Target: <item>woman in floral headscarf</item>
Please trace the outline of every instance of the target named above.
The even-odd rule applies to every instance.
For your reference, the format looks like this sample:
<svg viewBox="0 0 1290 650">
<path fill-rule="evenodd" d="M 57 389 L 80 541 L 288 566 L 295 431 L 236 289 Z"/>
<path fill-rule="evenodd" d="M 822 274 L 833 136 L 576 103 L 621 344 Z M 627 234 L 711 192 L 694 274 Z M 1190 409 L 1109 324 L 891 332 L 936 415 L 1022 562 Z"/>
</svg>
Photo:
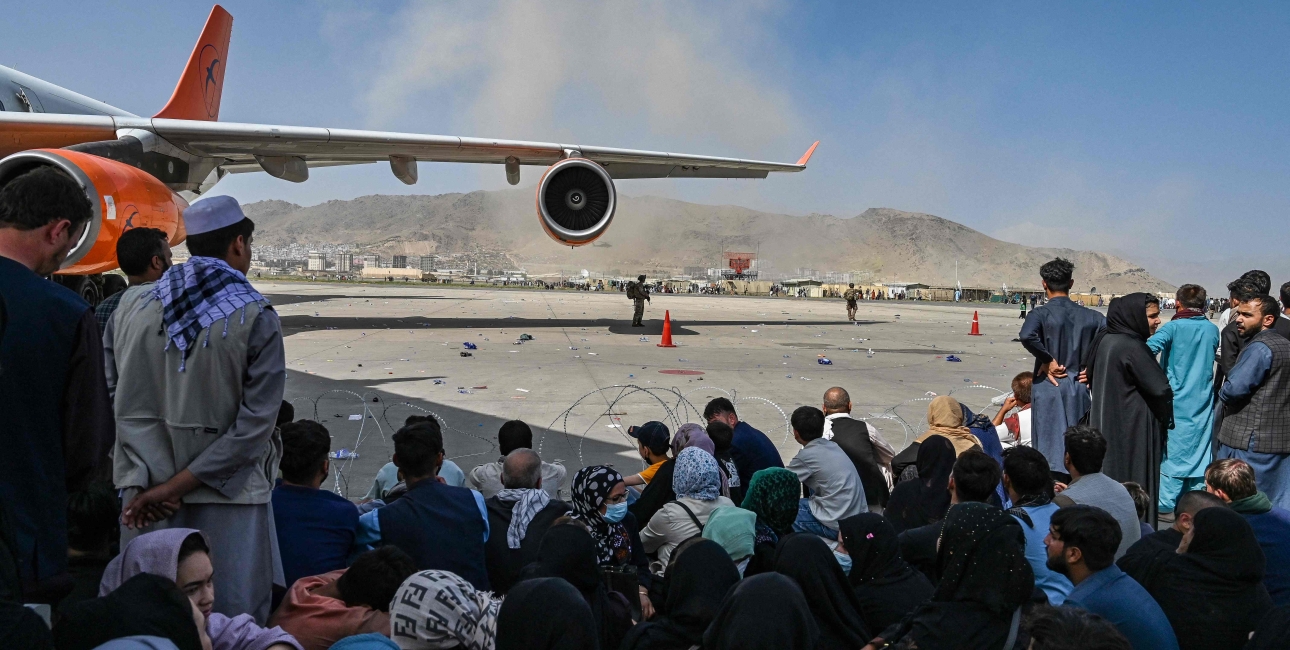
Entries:
<svg viewBox="0 0 1290 650">
<path fill-rule="evenodd" d="M 572 518 L 587 526 L 589 532 L 596 543 L 597 564 L 604 570 L 623 572 L 628 566 L 636 569 L 638 585 L 642 595 L 650 583 L 649 562 L 641 542 L 637 520 L 626 508 L 626 487 L 620 474 L 610 466 L 595 465 L 582 468 L 576 473 L 571 484 Z M 648 609 L 648 598 L 639 594 L 642 601 L 642 607 Z"/>
<path fill-rule="evenodd" d="M 649 523 L 641 532 L 641 539 L 647 553 L 657 553 L 660 564 L 666 566 L 673 550 L 682 542 L 703 532 L 703 526 L 714 509 L 724 506 L 733 507 L 734 503 L 726 497 L 720 495 L 720 471 L 712 454 L 699 447 L 686 447 L 677 455 L 673 478 L 673 488 L 678 498 L 667 504 L 652 517 Z"/>
</svg>

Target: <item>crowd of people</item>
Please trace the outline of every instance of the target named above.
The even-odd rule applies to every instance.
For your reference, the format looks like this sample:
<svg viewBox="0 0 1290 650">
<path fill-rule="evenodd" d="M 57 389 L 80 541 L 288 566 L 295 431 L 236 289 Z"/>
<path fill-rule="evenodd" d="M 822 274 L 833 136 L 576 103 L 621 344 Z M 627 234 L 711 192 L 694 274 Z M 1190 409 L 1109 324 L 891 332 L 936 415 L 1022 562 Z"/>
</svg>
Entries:
<svg viewBox="0 0 1290 650">
<path fill-rule="evenodd" d="M 700 423 L 646 422 L 628 429 L 642 462 L 629 476 L 609 464 L 568 469 L 539 456 L 531 427 L 516 419 L 499 428 L 497 460 L 464 471 L 448 458 L 439 421 L 414 415 L 393 436 L 393 456 L 358 503 L 328 491 L 330 435 L 323 423 L 297 417 L 283 397 L 286 378 L 281 326 L 271 306 L 246 279 L 255 226 L 228 196 L 197 201 L 185 214 L 190 260 L 173 266 L 164 234 L 141 227 L 124 233 L 116 250 L 130 288 L 96 311 L 48 280 L 93 216 L 83 191 L 63 173 L 41 167 L 0 187 L 0 395 L 6 415 L 0 464 L 0 647 L 80 649 L 349 650 L 401 648 L 650 650 L 796 648 L 1150 649 L 1276 648 L 1290 642 L 1290 339 L 1266 274 L 1252 271 L 1230 285 L 1230 306 L 1217 327 L 1206 318 L 1204 288 L 1184 284 L 1173 321 L 1162 325 L 1158 299 L 1137 293 L 1112 300 L 1106 316 L 1068 300 L 1074 266 L 1059 258 L 1039 270 L 1048 299 L 1029 313 L 1019 339 L 1036 358 L 992 419 L 945 395 L 929 401 L 926 431 L 899 451 L 852 411 L 852 397 L 840 386 L 790 416 L 797 451 L 788 459 L 724 397 L 706 403 Z"/>
</svg>

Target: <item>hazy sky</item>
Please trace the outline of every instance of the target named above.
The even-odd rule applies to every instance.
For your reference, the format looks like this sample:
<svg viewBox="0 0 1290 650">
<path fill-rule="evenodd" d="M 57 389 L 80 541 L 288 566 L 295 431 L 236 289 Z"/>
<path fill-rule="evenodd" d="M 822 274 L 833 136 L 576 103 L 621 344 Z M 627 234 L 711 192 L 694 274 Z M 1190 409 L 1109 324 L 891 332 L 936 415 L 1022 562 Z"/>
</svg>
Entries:
<svg viewBox="0 0 1290 650">
<path fill-rule="evenodd" d="M 758 181 L 666 180 L 621 182 L 620 191 L 792 213 L 852 216 L 871 206 L 934 213 L 1015 243 L 1097 249 L 1123 255 L 1173 283 L 1200 281 L 1217 294 L 1234 275 L 1256 266 L 1272 273 L 1276 285 L 1290 279 L 1290 83 L 1290 3 L 960 3 L 621 2 L 474 1 L 466 2 L 226 2 L 235 20 L 220 119 L 557 141 L 794 161 L 815 138 L 822 142 L 807 172 Z M 0 25 L 0 62 L 144 116 L 165 104 L 210 8 L 199 2 L 67 2 L 10 4 Z M 377 193 L 437 193 L 506 187 L 501 168 L 422 163 L 419 185 L 404 187 L 383 165 L 317 170 L 300 186 L 256 173 L 227 178 L 218 188 L 245 201 L 276 198 L 307 204 Z M 525 168 L 525 185 L 534 183 L 538 170 Z"/>
</svg>

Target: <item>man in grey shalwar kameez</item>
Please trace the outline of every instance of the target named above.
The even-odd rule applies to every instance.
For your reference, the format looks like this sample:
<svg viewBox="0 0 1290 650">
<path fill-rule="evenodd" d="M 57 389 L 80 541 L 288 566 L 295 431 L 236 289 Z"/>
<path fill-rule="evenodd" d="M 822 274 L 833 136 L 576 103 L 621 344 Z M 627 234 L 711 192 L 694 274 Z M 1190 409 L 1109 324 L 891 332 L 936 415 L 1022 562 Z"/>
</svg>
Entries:
<svg viewBox="0 0 1290 650">
<path fill-rule="evenodd" d="M 1091 400 L 1087 387 L 1077 381 L 1082 354 L 1106 320 L 1102 314 L 1071 301 L 1068 296 L 1073 280 L 1074 265 L 1067 260 L 1059 258 L 1042 265 L 1040 272 L 1048 301 L 1028 314 L 1019 335 L 1020 343 L 1036 358 L 1032 388 L 1032 446 L 1046 457 L 1052 473 L 1065 477 L 1064 456 L 1064 435 L 1067 428 L 1078 423 L 1090 408 Z"/>
<path fill-rule="evenodd" d="M 107 380 L 114 397 L 117 437 L 114 453 L 114 483 L 123 491 L 122 544 L 149 530 L 179 527 L 200 529 L 210 541 L 212 562 L 219 581 L 213 610 L 231 617 L 247 612 L 263 625 L 269 614 L 272 586 L 284 583 L 271 505 L 271 495 L 281 454 L 281 441 L 274 425 L 285 387 L 285 361 L 279 317 L 244 277 L 252 259 L 250 246 L 254 225 L 231 197 L 215 197 L 192 204 L 185 216 L 191 260 L 171 268 L 157 282 L 128 288 L 104 333 Z"/>
</svg>

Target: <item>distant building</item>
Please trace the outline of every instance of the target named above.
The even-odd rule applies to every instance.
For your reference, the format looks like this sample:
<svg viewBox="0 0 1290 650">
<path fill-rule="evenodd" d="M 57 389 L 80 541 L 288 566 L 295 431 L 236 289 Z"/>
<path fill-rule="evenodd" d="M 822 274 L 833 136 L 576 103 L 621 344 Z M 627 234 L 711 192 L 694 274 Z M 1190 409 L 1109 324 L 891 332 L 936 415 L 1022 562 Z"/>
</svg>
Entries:
<svg viewBox="0 0 1290 650">
<path fill-rule="evenodd" d="M 327 264 L 327 258 L 326 254 L 321 252 L 311 251 L 308 255 L 306 270 L 311 271 L 325 271 Z"/>
<path fill-rule="evenodd" d="M 420 259 L 420 269 L 424 272 L 432 272 L 435 270 L 436 256 L 422 256 Z"/>
<path fill-rule="evenodd" d="M 391 264 L 391 268 L 402 269 L 407 268 L 408 259 L 406 255 L 394 255 Z"/>
<path fill-rule="evenodd" d="M 354 271 L 354 255 L 351 253 L 341 253 L 337 255 L 336 266 L 336 272 L 347 273 Z"/>
<path fill-rule="evenodd" d="M 363 254 L 355 257 L 355 262 L 358 267 L 363 268 L 378 268 L 378 256 L 371 254 Z"/>
</svg>

